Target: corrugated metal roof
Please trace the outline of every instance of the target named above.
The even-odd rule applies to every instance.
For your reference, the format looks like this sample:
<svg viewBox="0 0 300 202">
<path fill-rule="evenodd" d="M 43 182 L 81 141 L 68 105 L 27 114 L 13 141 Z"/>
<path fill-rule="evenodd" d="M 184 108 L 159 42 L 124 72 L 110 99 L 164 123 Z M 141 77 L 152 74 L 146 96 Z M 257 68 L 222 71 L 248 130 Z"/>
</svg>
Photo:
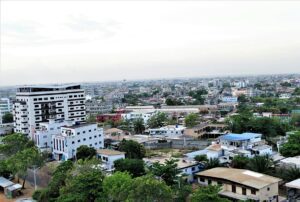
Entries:
<svg viewBox="0 0 300 202">
<path fill-rule="evenodd" d="M 221 136 L 220 137 L 221 140 L 237 141 L 249 140 L 250 139 L 261 137 L 261 134 L 255 133 L 247 133 L 237 134 L 231 133 L 229 134 L 228 134 Z"/>
<path fill-rule="evenodd" d="M 13 185 L 14 183 L 3 177 L 0 177 L 0 186 L 4 188 L 5 187 L 7 187 Z"/>
</svg>

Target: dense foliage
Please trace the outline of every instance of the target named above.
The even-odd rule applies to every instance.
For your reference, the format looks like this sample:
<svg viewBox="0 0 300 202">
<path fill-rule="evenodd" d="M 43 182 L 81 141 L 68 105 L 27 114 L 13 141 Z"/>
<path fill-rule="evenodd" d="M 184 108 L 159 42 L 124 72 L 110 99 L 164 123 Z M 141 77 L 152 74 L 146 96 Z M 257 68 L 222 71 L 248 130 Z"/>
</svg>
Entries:
<svg viewBox="0 0 300 202">
<path fill-rule="evenodd" d="M 185 123 L 186 127 L 192 127 L 196 126 L 198 122 L 197 123 L 198 119 L 198 115 L 194 113 L 192 113 L 188 115 L 185 117 Z"/>
<path fill-rule="evenodd" d="M 131 140 L 127 140 L 123 139 L 120 143 L 119 146 L 119 150 L 125 152 L 126 158 L 135 159 L 142 159 L 145 155 L 145 150 L 144 146 L 135 141 Z"/>
<path fill-rule="evenodd" d="M 167 113 L 159 112 L 154 115 L 148 120 L 147 124 L 149 128 L 156 128 L 164 126 L 167 123 L 168 119 L 168 118 L 166 114 Z"/>
<path fill-rule="evenodd" d="M 89 147 L 85 145 L 81 145 L 83 146 L 78 147 L 76 153 L 76 158 L 79 159 L 90 159 L 96 155 L 96 151 L 93 147 Z"/>
<path fill-rule="evenodd" d="M 120 159 L 115 161 L 114 160 L 115 170 L 118 171 L 123 172 L 127 172 L 131 174 L 134 178 L 135 177 L 141 176 L 145 174 L 144 161 L 140 159 Z"/>
<path fill-rule="evenodd" d="M 291 157 L 300 155 L 300 132 L 296 132 L 294 133 L 289 135 L 287 143 L 283 144 L 280 148 L 280 152 L 283 156 L 287 157 Z"/>
</svg>

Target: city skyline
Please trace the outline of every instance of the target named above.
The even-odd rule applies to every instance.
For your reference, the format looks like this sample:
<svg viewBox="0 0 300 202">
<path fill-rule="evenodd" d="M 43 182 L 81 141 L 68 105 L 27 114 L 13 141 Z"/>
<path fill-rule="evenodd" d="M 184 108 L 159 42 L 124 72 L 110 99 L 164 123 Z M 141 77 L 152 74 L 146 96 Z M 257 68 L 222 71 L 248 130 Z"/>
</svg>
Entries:
<svg viewBox="0 0 300 202">
<path fill-rule="evenodd" d="M 300 33 L 300 29 L 297 25 L 300 19 L 299 9 L 300 2 L 176 2 L 93 2 L 71 2 L 3 1 L 1 5 L 1 53 L 0 86 L 32 84 L 84 82 L 129 80 L 181 78 L 242 75 L 299 73 L 298 53 L 300 49 L 300 41 L 297 37 Z"/>
</svg>

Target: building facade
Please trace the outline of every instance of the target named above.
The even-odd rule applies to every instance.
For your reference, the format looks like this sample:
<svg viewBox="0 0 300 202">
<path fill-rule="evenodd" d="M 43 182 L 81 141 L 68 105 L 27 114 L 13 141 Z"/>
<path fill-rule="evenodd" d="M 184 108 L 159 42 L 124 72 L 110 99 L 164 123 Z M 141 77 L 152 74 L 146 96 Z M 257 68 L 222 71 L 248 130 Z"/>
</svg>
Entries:
<svg viewBox="0 0 300 202">
<path fill-rule="evenodd" d="M 221 190 L 218 194 L 222 196 L 230 199 L 234 201 L 244 201 L 246 200 L 261 201 L 278 202 L 278 184 L 281 180 L 281 179 L 248 170 L 218 167 L 200 172 L 196 174 L 199 184 L 204 186 L 211 185 L 221 185 Z"/>
<path fill-rule="evenodd" d="M 0 98 L 0 124 L 4 123 L 2 122 L 2 118 L 6 113 L 10 113 L 11 111 L 10 100 L 7 98 Z"/>
<path fill-rule="evenodd" d="M 52 150 L 53 155 L 56 160 L 65 160 L 70 159 L 75 157 L 76 153 L 78 147 L 84 145 L 98 149 L 104 149 L 104 140 L 103 129 L 97 127 L 97 124 L 85 124 L 77 124 L 70 126 L 65 126 L 61 127 L 61 131 L 59 135 L 52 136 L 52 146 L 53 152 Z"/>
<path fill-rule="evenodd" d="M 49 119 L 60 120 L 71 120 L 77 122 L 84 122 L 86 119 L 85 98 L 85 94 L 83 89 L 81 89 L 80 85 L 67 85 L 63 86 L 40 86 L 22 87 L 17 90 L 16 96 L 16 100 L 14 104 L 13 115 L 14 113 L 15 132 L 22 133 L 27 135 L 33 139 L 35 130 L 40 128 L 40 122 L 48 122 Z"/>
</svg>

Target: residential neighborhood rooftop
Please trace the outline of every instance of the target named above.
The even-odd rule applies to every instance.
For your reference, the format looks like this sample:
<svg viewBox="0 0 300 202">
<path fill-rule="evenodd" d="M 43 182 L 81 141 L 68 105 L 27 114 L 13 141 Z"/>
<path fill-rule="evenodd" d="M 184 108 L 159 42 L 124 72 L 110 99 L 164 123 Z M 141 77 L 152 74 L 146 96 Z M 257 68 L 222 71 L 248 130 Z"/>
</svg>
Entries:
<svg viewBox="0 0 300 202">
<path fill-rule="evenodd" d="M 261 137 L 261 134 L 255 133 L 244 133 L 240 134 L 230 133 L 231 134 L 227 134 L 220 137 L 221 140 L 236 141 L 240 141 L 247 140 L 255 138 Z"/>
<path fill-rule="evenodd" d="M 125 152 L 115 151 L 117 150 L 105 149 L 98 149 L 97 152 L 97 154 L 100 154 L 109 156 L 120 155 L 125 154 Z"/>
<path fill-rule="evenodd" d="M 297 179 L 293 181 L 289 182 L 285 184 L 286 187 L 300 189 L 300 178 L 298 179 Z"/>
<path fill-rule="evenodd" d="M 241 184 L 258 189 L 260 189 L 271 184 L 281 181 L 281 179 L 255 172 L 243 169 L 226 168 L 222 167 L 219 167 L 200 172 L 195 175 L 202 176 L 216 178 L 217 178 L 230 181 Z"/>
</svg>

